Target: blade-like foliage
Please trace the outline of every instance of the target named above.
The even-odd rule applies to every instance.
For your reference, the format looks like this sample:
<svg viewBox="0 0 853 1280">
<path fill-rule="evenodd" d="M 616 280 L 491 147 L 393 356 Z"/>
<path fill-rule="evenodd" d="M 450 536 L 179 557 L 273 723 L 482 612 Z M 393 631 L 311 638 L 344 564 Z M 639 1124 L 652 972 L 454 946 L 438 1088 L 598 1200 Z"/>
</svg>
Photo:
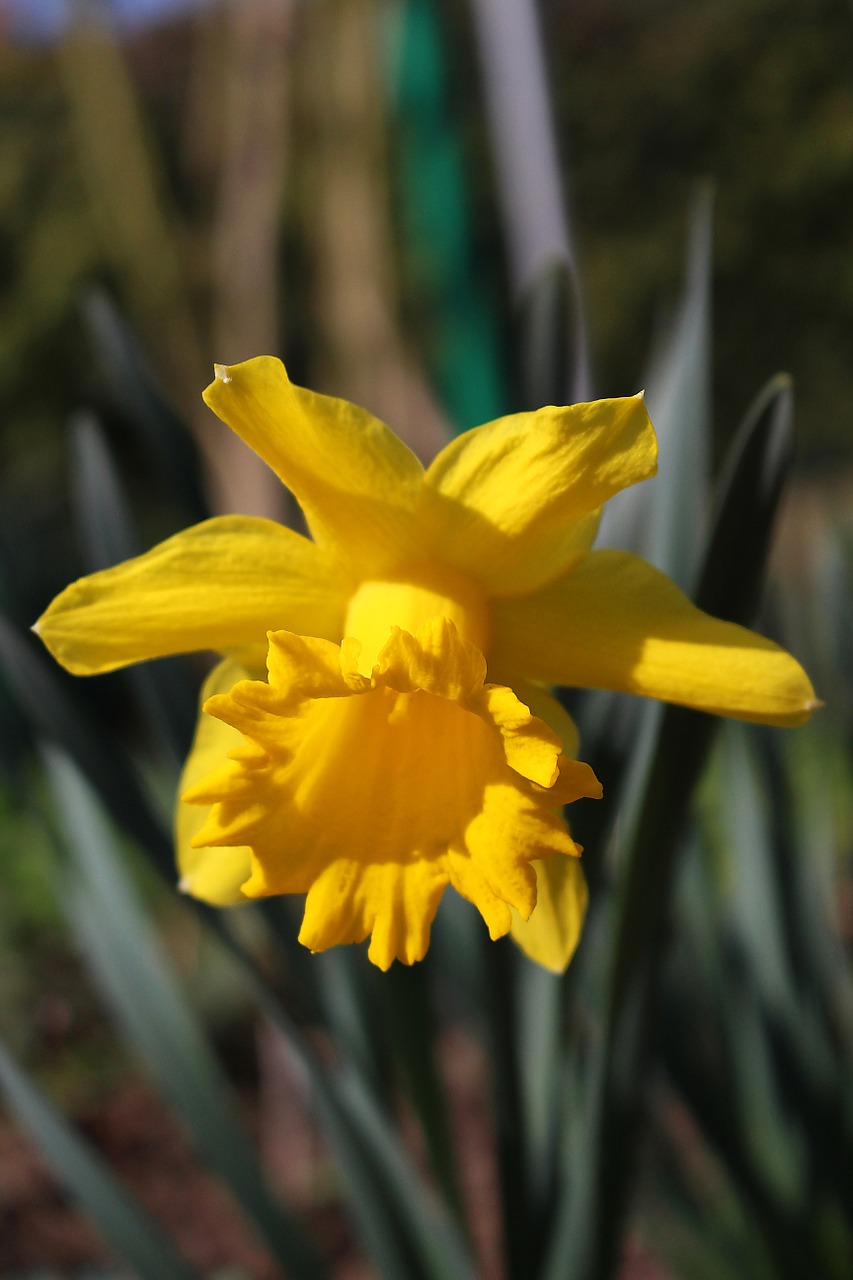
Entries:
<svg viewBox="0 0 853 1280">
<path fill-rule="evenodd" d="M 572 305 L 564 307 L 571 325 L 571 373 L 556 402 L 589 400 L 591 383 L 588 348 L 573 242 L 562 185 L 561 168 L 551 110 L 539 18 L 532 0 L 473 0 L 472 7 L 481 62 L 484 91 L 506 236 L 510 270 L 517 298 L 522 298 L 533 288 L 533 310 L 544 307 L 546 273 L 554 267 L 567 283 Z M 545 364 L 539 353 L 533 353 L 534 363 Z M 546 335 L 541 325 L 537 326 L 543 339 Z"/>
<path fill-rule="evenodd" d="M 86 559 L 86 572 L 103 569 L 136 555 L 140 550 L 127 498 L 106 438 L 94 415 L 80 413 L 71 422 L 71 488 L 74 517 L 80 532 Z M 196 714 L 196 696 L 185 659 L 172 658 L 133 667 L 122 673 L 122 679 L 133 689 L 140 714 L 150 728 L 153 741 L 176 766 L 184 759 L 190 747 Z"/>
<path fill-rule="evenodd" d="M 634 550 L 649 559 L 692 594 L 707 531 L 707 501 L 709 472 L 711 297 L 710 289 L 712 212 L 710 192 L 702 191 L 696 198 L 690 222 L 684 283 L 675 316 L 659 346 L 645 379 L 647 404 L 659 441 L 659 473 L 654 479 L 622 491 L 606 504 L 598 544 Z"/>
<path fill-rule="evenodd" d="M 326 1273 L 297 1223 L 272 1199 L 235 1112 L 229 1090 L 200 1026 L 185 1002 L 156 939 L 139 908 L 116 849 L 89 787 L 69 759 L 52 748 L 45 748 L 45 763 L 61 823 L 60 829 L 71 860 L 64 877 L 60 896 L 95 978 L 117 1022 L 183 1120 L 199 1148 L 237 1200 L 287 1273 L 306 1280 Z"/>
<path fill-rule="evenodd" d="M 174 859 L 171 839 L 138 780 L 122 747 L 107 732 L 103 725 L 93 726 L 85 701 L 60 674 L 31 638 L 23 635 L 7 620 L 0 615 L 0 670 L 34 733 L 58 746 L 72 758 L 96 790 L 116 822 L 143 846 L 158 870 L 172 883 L 174 879 Z"/>
<path fill-rule="evenodd" d="M 188 524 L 205 519 L 210 513 L 203 493 L 198 452 L 187 428 L 156 383 L 137 339 L 119 310 L 106 292 L 92 288 L 83 298 L 81 305 L 83 320 L 88 328 L 107 399 L 134 433 L 143 451 L 156 460 L 160 473 L 171 481 L 174 494 L 182 507 Z"/>
<path fill-rule="evenodd" d="M 674 872 L 690 799 L 710 749 L 715 723 L 711 717 L 669 706 L 662 714 L 651 761 L 638 804 L 628 820 L 623 864 L 613 925 L 614 937 L 603 1037 L 591 1063 L 586 1084 L 581 1144 L 571 1157 L 576 1176 L 565 1208 L 558 1216 L 555 1236 L 545 1273 L 549 1280 L 612 1274 L 636 1168 L 636 1148 L 643 1106 L 643 1088 L 655 1024 L 661 960 L 668 931 Z M 779 437 L 790 430 L 790 420 L 767 412 L 752 416 L 743 429 L 747 438 L 758 437 L 748 449 L 740 438 L 741 462 L 730 471 L 727 485 L 717 504 L 717 516 L 707 549 L 697 604 L 738 622 L 755 607 L 765 564 L 758 555 L 743 563 L 739 549 L 753 537 L 766 550 L 782 483 L 767 484 L 767 476 L 785 468 Z M 746 579 L 731 610 L 717 595 L 719 584 L 743 572 Z"/>
<path fill-rule="evenodd" d="M 86 1213 L 110 1247 L 145 1280 L 192 1280 L 197 1273 L 179 1257 L 175 1249 L 156 1224 L 118 1181 L 100 1156 L 61 1116 L 0 1044 L 0 1092 L 10 1112 L 37 1146 L 59 1180 Z"/>
</svg>

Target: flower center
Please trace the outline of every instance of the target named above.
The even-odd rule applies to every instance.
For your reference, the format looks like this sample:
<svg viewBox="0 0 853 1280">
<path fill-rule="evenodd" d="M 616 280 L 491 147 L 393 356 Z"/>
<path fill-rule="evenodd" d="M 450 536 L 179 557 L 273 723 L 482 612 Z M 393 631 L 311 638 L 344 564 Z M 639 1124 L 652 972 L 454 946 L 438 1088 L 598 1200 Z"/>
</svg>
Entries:
<svg viewBox="0 0 853 1280">
<path fill-rule="evenodd" d="M 476 584 L 445 566 L 424 563 L 399 571 L 391 578 L 365 580 L 351 597 L 344 625 L 344 636 L 357 638 L 362 644 L 359 666 L 363 673 L 369 675 L 380 652 L 390 638 L 391 628 L 395 626 L 412 633 L 423 623 L 437 616 L 447 617 L 454 623 L 460 635 L 485 653 L 490 631 L 489 610 L 485 595 Z"/>
</svg>

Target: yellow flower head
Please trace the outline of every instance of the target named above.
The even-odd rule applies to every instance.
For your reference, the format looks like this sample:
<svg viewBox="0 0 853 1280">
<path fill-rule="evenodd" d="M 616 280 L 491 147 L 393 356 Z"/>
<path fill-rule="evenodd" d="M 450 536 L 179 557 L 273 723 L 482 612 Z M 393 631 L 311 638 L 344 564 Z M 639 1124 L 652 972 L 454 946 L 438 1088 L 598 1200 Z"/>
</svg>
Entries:
<svg viewBox="0 0 853 1280">
<path fill-rule="evenodd" d="M 205 401 L 275 470 L 303 507 L 313 540 L 261 518 L 222 516 L 186 530 L 142 556 L 72 584 L 50 606 L 36 628 L 55 657 L 71 671 L 88 675 L 164 654 L 214 648 L 224 657 L 207 680 L 195 743 L 186 765 L 176 825 L 182 888 L 217 905 L 278 893 L 308 894 L 300 939 L 313 950 L 371 936 L 369 955 L 381 968 L 422 958 L 439 898 L 448 883 L 477 906 L 494 938 L 510 931 L 525 951 L 549 968 L 563 969 L 576 943 L 586 899 L 578 852 L 558 811 L 567 802 L 602 794 L 591 768 L 577 761 L 575 728 L 546 688 L 554 684 L 600 687 L 657 697 L 720 714 L 778 724 L 799 724 L 816 704 L 811 684 L 795 660 L 762 636 L 702 614 L 664 575 L 630 553 L 591 550 L 602 504 L 619 489 L 655 474 L 657 442 L 641 396 L 514 415 L 472 430 L 451 443 L 426 470 L 400 440 L 362 408 L 293 386 L 279 360 L 263 357 L 217 371 Z"/>
</svg>

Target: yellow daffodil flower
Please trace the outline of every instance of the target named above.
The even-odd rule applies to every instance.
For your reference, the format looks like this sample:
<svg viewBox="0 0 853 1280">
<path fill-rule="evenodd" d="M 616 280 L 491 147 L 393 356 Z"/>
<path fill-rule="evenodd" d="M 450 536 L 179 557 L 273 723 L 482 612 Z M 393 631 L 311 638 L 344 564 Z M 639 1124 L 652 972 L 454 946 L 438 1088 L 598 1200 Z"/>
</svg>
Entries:
<svg viewBox="0 0 853 1280">
<path fill-rule="evenodd" d="M 467 432 L 445 448 L 427 469 L 390 430 L 360 407 L 293 386 L 279 360 L 263 357 L 217 371 L 204 397 L 209 406 L 269 464 L 302 505 L 312 540 L 262 518 L 222 516 L 190 528 L 135 559 L 71 584 L 50 606 L 36 627 L 56 659 L 76 674 L 94 674 L 162 655 L 212 648 L 224 657 L 206 681 L 196 739 L 184 770 L 177 822 L 178 859 L 184 890 L 220 906 L 273 893 L 307 894 L 300 938 L 312 951 L 371 936 L 369 956 L 381 968 L 422 958 L 439 898 L 448 884 L 477 906 L 494 938 L 510 931 L 527 954 L 555 971 L 565 967 L 577 940 L 586 900 L 578 853 L 558 810 L 569 801 L 602 794 L 591 768 L 577 761 L 575 727 L 546 689 L 552 685 L 600 687 L 660 698 L 714 713 L 780 725 L 803 722 L 816 704 L 810 682 L 796 661 L 768 639 L 700 612 L 666 576 L 630 553 L 592 549 L 602 504 L 618 490 L 655 474 L 657 442 L 641 396 L 512 415 Z"/>
</svg>

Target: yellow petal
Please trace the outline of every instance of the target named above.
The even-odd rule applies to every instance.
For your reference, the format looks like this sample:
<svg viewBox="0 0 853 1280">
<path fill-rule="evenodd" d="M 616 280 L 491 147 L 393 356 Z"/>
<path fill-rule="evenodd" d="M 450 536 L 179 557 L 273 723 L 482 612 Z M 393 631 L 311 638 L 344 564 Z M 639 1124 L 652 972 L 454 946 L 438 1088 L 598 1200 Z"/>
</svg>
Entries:
<svg viewBox="0 0 853 1280">
<path fill-rule="evenodd" d="M 563 572 L 591 547 L 597 529 L 599 508 L 614 492 L 656 473 L 656 438 L 641 395 L 631 397 L 513 415 L 471 430 L 447 446 L 428 469 L 422 499 L 422 519 L 435 556 L 476 579 L 496 597 L 530 592 Z"/>
<path fill-rule="evenodd" d="M 441 868 L 428 860 L 403 865 L 394 862 L 365 866 L 359 861 L 340 858 L 323 871 L 308 892 L 299 940 L 312 951 L 324 950 L 333 945 L 361 941 L 372 933 L 368 954 L 370 961 L 386 971 L 396 957 L 408 965 L 422 959 L 428 947 L 431 923 L 448 879 Z"/>
<path fill-rule="evenodd" d="M 245 745 L 185 795 L 190 802 L 213 805 L 194 842 L 212 846 L 249 845 L 253 870 L 242 891 L 250 897 L 279 893 L 308 893 L 300 940 L 313 951 L 372 935 L 369 957 L 383 969 L 396 958 L 410 964 L 424 954 L 438 900 L 448 883 L 476 904 L 494 936 L 510 929 L 509 905 L 526 917 L 536 904 L 532 860 L 576 851 L 557 810 L 564 802 L 601 791 L 589 767 L 561 757 L 559 739 L 512 696 L 483 685 L 483 655 L 460 638 L 448 619 L 434 619 L 413 635 L 396 629 L 368 680 L 357 672 L 357 653 L 286 633 L 270 633 L 269 682 L 242 681 L 206 704 L 210 712 L 245 736 Z"/>
<path fill-rule="evenodd" d="M 517 675 L 499 674 L 492 669 L 490 675 L 499 683 L 509 685 L 537 719 L 542 720 L 556 735 L 561 742 L 564 755 L 577 759 L 580 747 L 580 736 L 575 722 L 560 702 L 545 688 L 540 685 L 533 684 Z"/>
<path fill-rule="evenodd" d="M 181 890 L 213 905 L 224 906 L 247 902 L 240 888 L 250 874 L 251 852 L 246 846 L 193 847 L 191 843 L 206 821 L 207 811 L 199 806 L 191 806 L 179 800 L 176 811 L 175 836 Z M 242 735 L 230 726 L 207 715 L 200 714 L 193 745 L 181 775 L 179 796 L 218 766 L 231 750 L 243 744 Z M 201 693 L 201 703 L 214 694 L 227 691 L 238 681 L 248 677 L 248 671 L 236 663 L 225 661 L 218 664 L 207 677 Z"/>
<path fill-rule="evenodd" d="M 579 858 L 548 858 L 535 863 L 537 903 L 529 919 L 525 920 L 516 912 L 512 912 L 511 938 L 529 958 L 554 973 L 564 972 L 577 946 L 586 911 L 588 894 Z"/>
<path fill-rule="evenodd" d="M 528 706 L 521 702 L 513 690 L 505 686 L 493 685 L 484 689 L 477 701 L 478 709 L 483 718 L 494 723 L 502 734 L 508 764 L 519 773 L 544 787 L 551 787 L 556 782 L 559 772 L 558 761 L 561 745 L 559 738 L 541 721 L 532 717 Z"/>
<path fill-rule="evenodd" d="M 460 636 L 454 623 L 444 615 L 423 622 L 414 635 L 395 626 L 391 630 L 391 636 L 379 655 L 376 671 L 382 683 L 401 693 L 421 690 L 455 701 L 464 701 L 482 693 L 486 672 L 485 659 L 476 646 Z"/>
<path fill-rule="evenodd" d="M 72 583 L 53 601 L 34 628 L 55 657 L 64 667 L 78 675 L 97 674 L 149 658 L 197 650 L 237 651 L 259 646 L 265 653 L 267 629 L 285 626 L 312 635 L 339 639 L 350 583 L 329 556 L 307 539 L 268 519 L 225 515 L 202 523 L 175 535 L 143 555 Z"/>
<path fill-rule="evenodd" d="M 495 601 L 493 611 L 493 635 L 490 659 L 498 669 L 523 670 L 530 678 L 547 683 L 610 689 L 648 696 L 735 718 L 778 725 L 803 723 L 818 703 L 808 678 L 798 663 L 776 644 L 742 627 L 713 618 L 697 609 L 666 576 L 629 552 L 591 551 L 572 572 L 526 599 Z"/>
<path fill-rule="evenodd" d="M 362 578 L 380 574 L 413 557 L 416 550 L 415 510 L 424 471 L 419 461 L 388 428 L 363 409 L 348 402 L 318 394 L 291 384 L 281 361 L 272 357 L 259 357 L 234 366 L 216 366 L 216 378 L 203 394 L 207 405 L 269 464 L 300 502 L 316 542 L 329 548 Z"/>
</svg>

